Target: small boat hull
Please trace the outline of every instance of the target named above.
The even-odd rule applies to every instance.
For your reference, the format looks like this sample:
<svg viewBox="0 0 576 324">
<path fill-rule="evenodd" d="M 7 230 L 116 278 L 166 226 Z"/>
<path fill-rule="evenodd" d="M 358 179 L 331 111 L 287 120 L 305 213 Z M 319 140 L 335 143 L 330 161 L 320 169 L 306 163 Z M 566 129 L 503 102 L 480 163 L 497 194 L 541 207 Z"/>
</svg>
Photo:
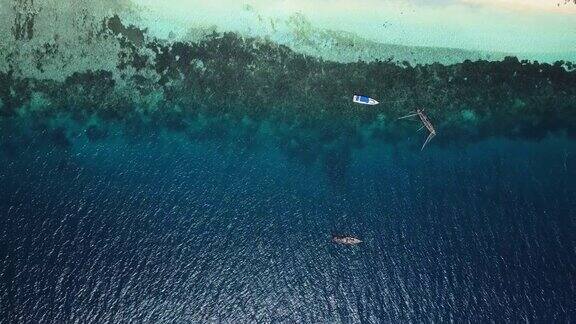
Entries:
<svg viewBox="0 0 576 324">
<path fill-rule="evenodd" d="M 354 95 L 353 98 L 353 102 L 360 104 L 369 105 L 376 105 L 380 103 L 376 100 L 372 98 L 366 96 L 358 95 Z"/>
<path fill-rule="evenodd" d="M 363 241 L 355 237 L 346 235 L 333 235 L 332 238 L 332 242 L 339 244 L 348 245 L 356 245 L 363 242 Z"/>
</svg>

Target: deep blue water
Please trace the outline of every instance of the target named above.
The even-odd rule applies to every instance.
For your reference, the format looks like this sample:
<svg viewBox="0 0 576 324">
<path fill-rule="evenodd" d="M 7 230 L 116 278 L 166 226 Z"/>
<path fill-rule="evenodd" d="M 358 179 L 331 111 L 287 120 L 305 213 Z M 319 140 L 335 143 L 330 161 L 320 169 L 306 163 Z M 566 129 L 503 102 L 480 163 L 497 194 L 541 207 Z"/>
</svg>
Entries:
<svg viewBox="0 0 576 324">
<path fill-rule="evenodd" d="M 495 139 L 477 143 L 440 147 L 433 144 L 421 153 L 415 145 L 373 143 L 347 157 L 335 155 L 330 161 L 305 164 L 288 158 L 270 142 L 249 150 L 232 149 L 224 140 L 190 142 L 173 135 L 144 142 L 126 142 L 112 138 L 94 144 L 77 139 L 71 148 L 29 146 L 0 157 L 0 305 L 3 322 L 186 322 L 209 321 L 240 322 L 397 322 L 401 321 L 430 322 L 570 322 L 576 320 L 576 142 L 554 137 L 535 142 Z M 357 234 L 365 243 L 352 247 L 335 245 L 329 241 L 332 233 Z"/>
</svg>

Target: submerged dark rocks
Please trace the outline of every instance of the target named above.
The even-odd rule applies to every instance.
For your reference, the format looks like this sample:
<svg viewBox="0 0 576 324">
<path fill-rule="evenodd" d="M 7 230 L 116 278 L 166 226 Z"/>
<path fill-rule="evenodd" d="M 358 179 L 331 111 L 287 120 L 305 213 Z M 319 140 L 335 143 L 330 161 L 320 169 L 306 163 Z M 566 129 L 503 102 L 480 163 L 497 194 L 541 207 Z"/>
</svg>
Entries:
<svg viewBox="0 0 576 324">
<path fill-rule="evenodd" d="M 91 125 L 86 128 L 85 133 L 86 137 L 92 142 L 94 142 L 105 139 L 109 136 L 109 134 L 107 130 L 100 126 L 95 125 Z"/>
<path fill-rule="evenodd" d="M 105 25 L 113 34 L 117 36 L 121 35 L 138 47 L 144 45 L 146 30 L 142 30 L 137 27 L 133 25 L 126 26 L 122 23 L 120 18 L 116 15 L 108 19 Z"/>
<path fill-rule="evenodd" d="M 49 137 L 52 142 L 53 143 L 57 146 L 62 147 L 67 147 L 71 146 L 71 143 L 66 134 L 66 130 L 62 127 L 58 127 L 49 131 Z"/>
<path fill-rule="evenodd" d="M 249 147 L 256 145 L 259 137 L 276 140 L 289 156 L 307 163 L 323 160 L 334 179 L 345 172 L 353 148 L 362 146 L 366 140 L 395 140 L 414 134 L 410 123 L 395 123 L 396 118 L 417 107 L 425 108 L 439 132 L 435 145 L 457 141 L 477 140 L 491 136 L 524 137 L 538 139 L 551 132 L 562 131 L 569 135 L 576 136 L 576 72 L 566 69 L 569 63 L 543 64 L 518 60 L 511 57 L 499 62 L 469 61 L 447 66 L 439 64 L 424 65 L 396 64 L 392 61 L 360 62 L 345 64 L 325 61 L 293 52 L 286 47 L 265 40 L 243 38 L 231 33 L 214 34 L 199 43 L 169 42 L 157 40 L 148 40 L 144 31 L 122 25 L 117 17 L 107 20 L 107 28 L 117 37 L 121 48 L 116 69 L 78 72 L 68 76 L 63 82 L 18 77 L 12 72 L 0 73 L 0 121 L 3 125 L 27 118 L 41 120 L 51 126 L 50 120 L 67 118 L 75 122 L 91 142 L 107 137 L 106 123 L 119 125 L 130 138 L 149 137 L 164 131 L 182 132 L 191 139 L 198 140 L 231 138 L 238 145 Z M 382 104 L 367 108 L 352 104 L 351 97 L 356 92 L 376 97 Z M 61 146 L 69 145 L 65 130 L 54 128 L 49 136 Z M 100 126 L 93 126 L 93 118 L 98 118 Z"/>
</svg>

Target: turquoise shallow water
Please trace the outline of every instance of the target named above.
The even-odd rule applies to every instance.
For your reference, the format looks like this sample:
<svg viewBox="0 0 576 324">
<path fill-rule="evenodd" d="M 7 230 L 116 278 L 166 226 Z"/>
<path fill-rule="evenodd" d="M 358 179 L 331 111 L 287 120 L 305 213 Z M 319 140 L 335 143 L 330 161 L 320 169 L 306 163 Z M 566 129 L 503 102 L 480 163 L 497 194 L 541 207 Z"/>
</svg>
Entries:
<svg viewBox="0 0 576 324">
<path fill-rule="evenodd" d="M 299 321 L 303 322 L 498 321 L 568 322 L 574 319 L 575 231 L 574 223 L 576 143 L 559 136 L 533 142 L 493 138 L 473 144 L 418 150 L 419 137 L 392 145 L 374 142 L 347 155 L 334 153 L 328 159 L 307 164 L 290 158 L 272 142 L 250 149 L 236 149 L 226 140 L 192 141 L 174 133 L 148 140 L 126 142 L 114 136 L 96 144 L 79 138 L 69 148 L 48 145 L 23 147 L 16 153 L 1 156 L 0 248 L 0 305 L 4 320 L 11 321 L 83 322 L 130 321 L 176 322 L 216 321 L 235 322 Z M 330 242 L 331 233 L 357 234 L 365 242 L 356 247 L 338 246 Z"/>
</svg>

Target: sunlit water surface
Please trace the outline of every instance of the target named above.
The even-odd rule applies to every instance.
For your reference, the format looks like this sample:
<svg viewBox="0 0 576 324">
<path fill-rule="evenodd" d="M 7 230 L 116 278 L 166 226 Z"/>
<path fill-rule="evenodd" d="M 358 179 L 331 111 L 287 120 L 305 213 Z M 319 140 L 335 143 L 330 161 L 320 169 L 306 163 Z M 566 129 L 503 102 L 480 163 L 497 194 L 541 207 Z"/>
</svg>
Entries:
<svg viewBox="0 0 576 324">
<path fill-rule="evenodd" d="M 68 150 L 49 146 L 28 146 L 0 157 L 0 309 L 6 322 L 174 322 L 213 321 L 238 322 L 395 322 L 411 320 L 419 322 L 511 321 L 566 322 L 576 319 L 575 285 L 576 263 L 574 211 L 576 207 L 576 142 L 557 137 L 531 142 L 496 139 L 462 145 L 438 146 L 433 141 L 425 151 L 419 152 L 419 139 L 394 145 L 374 142 L 350 156 L 307 163 L 287 158 L 271 141 L 250 149 L 236 149 L 224 140 L 193 142 L 172 134 L 150 140 L 126 142 L 115 137 L 94 143 L 76 139 Z M 353 234 L 365 241 L 360 246 L 339 246 L 330 242 L 331 233 Z"/>
</svg>

